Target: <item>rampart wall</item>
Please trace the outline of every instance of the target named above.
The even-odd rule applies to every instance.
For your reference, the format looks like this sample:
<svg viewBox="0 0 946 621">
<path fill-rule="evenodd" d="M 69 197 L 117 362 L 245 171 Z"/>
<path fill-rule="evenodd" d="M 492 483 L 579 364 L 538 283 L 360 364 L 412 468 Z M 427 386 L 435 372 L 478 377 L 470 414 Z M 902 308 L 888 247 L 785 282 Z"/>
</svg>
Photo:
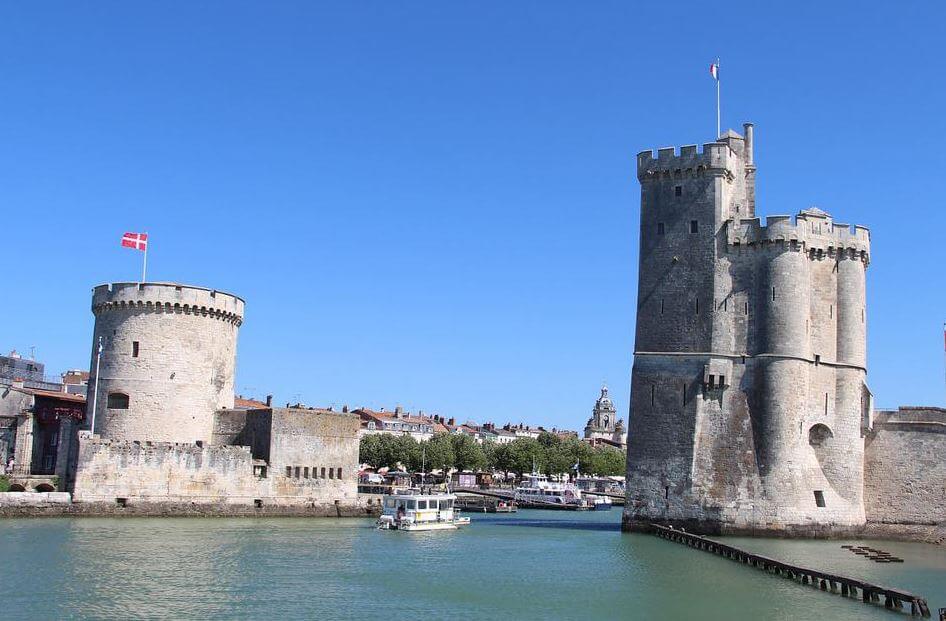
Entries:
<svg viewBox="0 0 946 621">
<path fill-rule="evenodd" d="M 946 408 L 901 407 L 896 411 L 876 412 L 872 430 L 866 440 L 865 463 L 865 502 L 868 522 L 919 525 L 946 524 L 946 430 Z"/>
</svg>

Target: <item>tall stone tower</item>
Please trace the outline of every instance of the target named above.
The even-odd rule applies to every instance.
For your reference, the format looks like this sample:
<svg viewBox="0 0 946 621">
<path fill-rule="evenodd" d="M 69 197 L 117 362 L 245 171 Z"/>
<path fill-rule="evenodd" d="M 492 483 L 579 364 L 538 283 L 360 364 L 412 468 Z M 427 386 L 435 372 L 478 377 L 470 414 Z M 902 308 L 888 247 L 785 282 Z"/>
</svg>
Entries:
<svg viewBox="0 0 946 621">
<path fill-rule="evenodd" d="M 89 409 L 96 394 L 95 433 L 107 439 L 192 443 L 202 441 L 209 444 L 216 409 L 233 407 L 237 333 L 243 319 L 244 301 L 236 296 L 214 290 L 170 283 L 114 283 L 94 287 L 92 309 L 95 319 L 89 389 Z M 96 357 L 100 337 L 103 344 L 99 372 L 96 376 Z"/>
<path fill-rule="evenodd" d="M 731 130 L 700 150 L 695 146 L 641 152 L 637 159 L 641 196 L 639 289 L 629 425 L 626 528 L 633 529 L 653 521 L 674 522 L 704 531 L 794 530 L 835 529 L 863 523 L 863 439 L 873 402 L 866 386 L 866 329 L 865 274 L 869 259 L 869 231 L 834 222 L 826 213 L 813 208 L 791 216 L 770 216 L 763 225 L 755 215 L 755 167 L 753 157 L 753 126 L 746 123 L 744 137 Z"/>
</svg>

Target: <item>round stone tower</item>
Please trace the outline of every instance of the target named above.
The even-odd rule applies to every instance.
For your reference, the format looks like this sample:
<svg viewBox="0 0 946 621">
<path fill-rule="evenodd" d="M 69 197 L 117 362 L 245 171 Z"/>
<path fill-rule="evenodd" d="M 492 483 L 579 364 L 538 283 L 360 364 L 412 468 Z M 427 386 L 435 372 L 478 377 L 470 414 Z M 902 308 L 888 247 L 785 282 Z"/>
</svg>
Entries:
<svg viewBox="0 0 946 621">
<path fill-rule="evenodd" d="M 113 283 L 94 287 L 92 309 L 95 319 L 89 389 L 89 425 L 94 401 L 94 432 L 107 439 L 190 443 L 210 441 L 215 410 L 233 406 L 237 334 L 243 318 L 244 302 L 241 298 L 215 290 L 171 283 Z M 102 347 L 98 370 L 96 360 L 100 342 Z"/>
</svg>

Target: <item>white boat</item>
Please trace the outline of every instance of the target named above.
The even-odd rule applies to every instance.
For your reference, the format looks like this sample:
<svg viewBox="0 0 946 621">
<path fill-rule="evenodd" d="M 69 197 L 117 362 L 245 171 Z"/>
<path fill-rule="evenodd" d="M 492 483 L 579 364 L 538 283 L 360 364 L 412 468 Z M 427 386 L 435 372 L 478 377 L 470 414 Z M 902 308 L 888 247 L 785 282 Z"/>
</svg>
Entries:
<svg viewBox="0 0 946 621">
<path fill-rule="evenodd" d="M 544 475 L 532 473 L 526 479 L 515 491 L 515 500 L 519 503 L 545 505 L 567 508 L 590 508 L 589 504 L 582 496 L 582 492 L 574 484 L 553 482 Z"/>
<path fill-rule="evenodd" d="M 613 503 L 611 498 L 604 496 L 594 496 L 591 500 L 594 510 L 598 511 L 605 510 L 611 510 Z"/>
<path fill-rule="evenodd" d="M 456 496 L 452 494 L 412 489 L 397 490 L 391 494 L 382 496 L 382 513 L 377 522 L 378 529 L 388 530 L 422 531 L 435 530 L 452 530 L 470 523 L 470 518 L 458 516 L 455 507 Z"/>
</svg>

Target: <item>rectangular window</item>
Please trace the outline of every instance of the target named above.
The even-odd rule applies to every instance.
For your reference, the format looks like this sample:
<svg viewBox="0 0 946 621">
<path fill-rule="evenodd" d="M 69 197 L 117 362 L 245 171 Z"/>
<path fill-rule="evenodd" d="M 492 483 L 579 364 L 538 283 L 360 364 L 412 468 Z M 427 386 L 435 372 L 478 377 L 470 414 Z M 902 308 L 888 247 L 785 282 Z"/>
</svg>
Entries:
<svg viewBox="0 0 946 621">
<path fill-rule="evenodd" d="M 724 375 L 720 375 L 719 378 L 719 387 L 721 388 L 725 387 L 725 377 Z"/>
<path fill-rule="evenodd" d="M 295 477 L 296 479 L 300 478 L 300 467 L 296 466 L 298 467 L 295 467 Z"/>
<path fill-rule="evenodd" d="M 823 509 L 826 505 L 823 492 L 822 490 L 815 490 L 814 493 L 816 504 L 816 506 Z"/>
<path fill-rule="evenodd" d="M 775 301 L 776 299 L 776 288 L 774 287 L 772 287 L 772 301 Z"/>
<path fill-rule="evenodd" d="M 682 186 L 678 185 L 674 187 L 674 193 L 676 197 L 678 197 L 682 196 Z"/>
<path fill-rule="evenodd" d="M 699 313 L 699 300 L 697 297 L 695 300 L 695 314 L 698 315 Z"/>
<path fill-rule="evenodd" d="M 686 384 L 683 384 L 682 389 L 682 400 L 684 407 L 687 403 Z"/>
<path fill-rule="evenodd" d="M 659 222 L 657 225 L 657 234 L 660 235 L 664 235 L 665 233 L 665 227 L 663 222 Z"/>
<path fill-rule="evenodd" d="M 816 354 L 815 357 L 815 364 L 816 366 L 820 365 L 821 357 L 820 355 Z"/>
<path fill-rule="evenodd" d="M 427 500 L 418 500 L 418 510 L 426 510 L 427 508 Z"/>
<path fill-rule="evenodd" d="M 698 221 L 693 219 L 690 223 L 690 234 L 694 234 L 698 232 Z"/>
<path fill-rule="evenodd" d="M 824 408 L 824 413 L 826 417 L 828 414 L 828 394 L 826 391 L 825 395 Z"/>
<path fill-rule="evenodd" d="M 334 479 L 334 468 L 329 468 L 329 479 Z"/>
<path fill-rule="evenodd" d="M 747 317 L 748 315 L 749 307 L 748 302 L 745 302 L 744 307 L 744 313 Z"/>
<path fill-rule="evenodd" d="M 323 467 L 321 469 L 321 478 L 324 479 L 326 478 L 326 469 L 327 468 Z"/>
<path fill-rule="evenodd" d="M 665 304 L 663 299 L 661 299 L 660 302 L 660 314 L 662 315 L 664 314 L 664 310 Z"/>
<path fill-rule="evenodd" d="M 303 470 L 303 477 L 304 479 L 308 479 L 309 477 L 309 467 L 304 467 Z"/>
<path fill-rule="evenodd" d="M 830 305 L 829 308 L 829 318 L 833 318 L 833 305 Z"/>
<path fill-rule="evenodd" d="M 715 386 L 715 375 L 711 374 L 709 376 L 709 384 L 710 388 L 716 387 Z"/>
<path fill-rule="evenodd" d="M 654 384 L 651 387 L 651 405 L 655 407 L 655 392 L 656 388 Z"/>
<path fill-rule="evenodd" d="M 287 478 L 291 478 L 292 474 L 292 467 L 290 466 L 286 466 L 286 476 Z"/>
<path fill-rule="evenodd" d="M 137 341 L 133 341 L 132 346 L 132 356 L 136 358 L 139 356 L 139 342 Z"/>
</svg>

